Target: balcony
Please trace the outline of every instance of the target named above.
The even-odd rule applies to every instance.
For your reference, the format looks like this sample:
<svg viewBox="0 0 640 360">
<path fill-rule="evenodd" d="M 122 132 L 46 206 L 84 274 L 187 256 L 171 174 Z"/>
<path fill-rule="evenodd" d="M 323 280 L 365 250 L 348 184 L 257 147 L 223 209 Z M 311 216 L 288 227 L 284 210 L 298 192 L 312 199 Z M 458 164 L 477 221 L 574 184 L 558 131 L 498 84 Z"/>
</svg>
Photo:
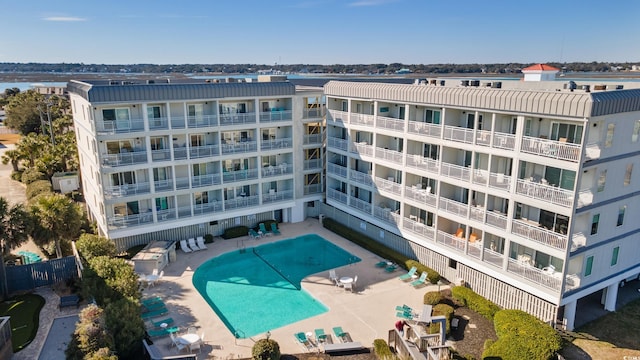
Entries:
<svg viewBox="0 0 640 360">
<path fill-rule="evenodd" d="M 323 136 L 322 134 L 305 134 L 303 138 L 303 145 L 321 145 Z"/>
<path fill-rule="evenodd" d="M 158 150 L 151 150 L 152 161 L 155 162 L 166 161 L 170 161 L 171 159 L 171 153 L 170 149 L 160 149 Z"/>
<path fill-rule="evenodd" d="M 374 116 L 372 115 L 363 114 L 355 113 L 351 113 L 350 116 L 350 124 L 355 125 L 360 125 L 373 128 L 374 126 Z"/>
<path fill-rule="evenodd" d="M 347 195 L 344 193 L 335 189 L 327 188 L 327 198 L 330 199 L 334 200 L 343 204 L 347 205 L 348 201 Z"/>
<path fill-rule="evenodd" d="M 534 241 L 547 246 L 562 250 L 566 249 L 568 240 L 567 235 L 560 234 L 540 227 L 540 224 L 536 222 L 524 219 L 513 219 L 511 233 L 518 235 L 528 240 Z"/>
<path fill-rule="evenodd" d="M 277 149 L 290 148 L 292 147 L 292 139 L 290 138 L 278 138 L 276 139 L 267 140 L 263 140 L 261 141 L 261 145 L 260 147 L 262 151 L 273 150 Z"/>
<path fill-rule="evenodd" d="M 239 197 L 232 199 L 226 200 L 224 201 L 225 211 L 227 210 L 240 209 L 254 206 L 258 206 L 260 203 L 260 199 L 258 195 L 252 195 L 250 196 Z"/>
<path fill-rule="evenodd" d="M 511 178 L 509 175 L 505 175 L 500 173 L 490 173 L 488 186 L 491 188 L 503 190 L 508 192 L 510 189 Z"/>
<path fill-rule="evenodd" d="M 190 178 L 188 177 L 176 177 L 176 190 L 187 189 L 190 187 Z"/>
<path fill-rule="evenodd" d="M 546 272 L 527 263 L 521 262 L 515 259 L 509 258 L 508 261 L 507 271 L 511 273 L 516 274 L 530 281 L 549 289 L 556 291 L 560 291 L 562 283 L 562 273 L 558 272 L 552 273 Z"/>
<path fill-rule="evenodd" d="M 350 196 L 349 199 L 349 206 L 368 215 L 370 215 L 372 210 L 372 204 L 368 202 L 352 196 Z"/>
<path fill-rule="evenodd" d="M 155 192 L 169 191 L 173 191 L 173 180 L 171 179 L 167 179 L 165 180 L 158 180 L 154 181 L 154 188 Z"/>
<path fill-rule="evenodd" d="M 293 166 L 289 164 L 285 163 L 281 163 L 281 164 L 274 166 L 270 165 L 262 169 L 262 176 L 263 178 L 276 176 L 280 176 L 290 174 L 294 173 L 293 172 Z"/>
<path fill-rule="evenodd" d="M 375 155 L 377 159 L 383 159 L 394 164 L 402 166 L 403 164 L 403 157 L 402 153 L 394 150 L 385 149 L 377 147 L 375 149 Z"/>
<path fill-rule="evenodd" d="M 335 137 L 328 137 L 327 140 L 327 147 L 331 150 L 338 149 L 336 150 L 348 151 L 349 147 L 349 142 L 348 140 Z"/>
<path fill-rule="evenodd" d="M 217 115 L 202 115 L 198 116 L 187 116 L 187 124 L 188 128 L 194 128 L 211 127 L 218 126 L 218 119 Z"/>
<path fill-rule="evenodd" d="M 112 216 L 107 218 L 107 222 L 109 229 L 118 229 L 143 225 L 153 223 L 153 214 L 150 212 L 140 214 L 124 215 L 118 215 Z"/>
<path fill-rule="evenodd" d="M 374 153 L 374 147 L 365 142 L 361 142 L 359 143 L 354 143 L 351 148 L 350 152 L 356 153 L 362 156 L 367 156 L 372 157 Z"/>
<path fill-rule="evenodd" d="M 386 179 L 375 177 L 374 183 L 378 190 L 379 190 L 394 194 L 400 196 L 402 193 L 402 185 L 395 182 L 393 177 Z"/>
<path fill-rule="evenodd" d="M 272 111 L 266 112 L 259 112 L 260 123 L 265 123 L 285 121 L 292 121 L 292 110 L 280 110 L 272 109 Z"/>
<path fill-rule="evenodd" d="M 438 230 L 437 233 L 436 242 L 443 245 L 461 252 L 464 252 L 466 240 L 464 238 L 460 238 L 448 233 Z"/>
<path fill-rule="evenodd" d="M 148 121 L 149 130 L 164 130 L 168 129 L 169 122 L 168 118 L 164 117 L 159 117 L 157 118 L 149 118 Z"/>
<path fill-rule="evenodd" d="M 303 161 L 303 169 L 306 170 L 321 170 L 323 167 L 323 160 L 321 159 L 308 159 Z"/>
<path fill-rule="evenodd" d="M 433 138 L 440 138 L 442 133 L 442 126 L 438 124 L 434 124 L 414 121 L 409 121 L 408 133 L 413 134 L 425 136 Z"/>
<path fill-rule="evenodd" d="M 491 143 L 491 131 L 483 130 L 476 130 L 476 145 L 484 146 L 489 147 Z"/>
<path fill-rule="evenodd" d="M 414 155 L 408 154 L 405 156 L 406 162 L 406 166 L 412 168 L 424 171 L 427 171 L 434 174 L 438 174 L 439 170 L 439 166 L 438 161 L 430 158 L 423 157 L 419 155 Z"/>
<path fill-rule="evenodd" d="M 210 145 L 194 146 L 189 147 L 189 155 L 191 159 L 201 158 L 206 157 L 217 156 L 220 154 L 220 150 L 219 145 L 215 144 Z"/>
<path fill-rule="evenodd" d="M 223 205 L 216 200 L 214 200 L 208 203 L 199 204 L 195 204 L 193 207 L 193 215 L 195 216 L 209 214 L 223 211 L 222 206 Z"/>
<path fill-rule="evenodd" d="M 487 185 L 490 173 L 486 170 L 480 169 L 473 169 L 472 176 L 472 181 L 474 184 L 481 185 Z"/>
<path fill-rule="evenodd" d="M 232 182 L 250 180 L 258 178 L 258 168 L 250 168 L 252 169 L 247 169 L 232 171 L 227 171 L 223 172 L 223 180 L 225 184 L 232 183 Z"/>
<path fill-rule="evenodd" d="M 174 147 L 173 152 L 174 150 L 174 160 L 183 160 L 187 159 L 187 148 L 185 147 Z"/>
<path fill-rule="evenodd" d="M 441 167 L 441 175 L 450 178 L 464 181 L 468 181 L 470 177 L 470 168 L 445 162 L 442 162 Z"/>
<path fill-rule="evenodd" d="M 309 184 L 304 186 L 304 195 L 322 194 L 323 190 L 323 188 L 322 184 Z"/>
<path fill-rule="evenodd" d="M 276 191 L 272 189 L 267 193 L 262 195 L 262 203 L 267 204 L 285 201 L 292 200 L 294 194 L 293 190 L 286 190 Z"/>
<path fill-rule="evenodd" d="M 341 177 L 345 179 L 347 178 L 347 168 L 343 166 L 336 164 L 332 163 L 328 163 L 327 166 L 327 173 L 333 175 L 335 175 Z"/>
<path fill-rule="evenodd" d="M 144 123 L 145 125 L 145 119 L 131 119 L 129 120 L 118 120 L 112 121 L 108 120 L 104 121 L 96 121 L 96 132 L 99 134 L 114 134 L 140 132 L 145 130 Z"/>
<path fill-rule="evenodd" d="M 174 116 L 172 116 L 170 122 L 172 130 L 173 129 L 184 129 L 185 127 L 185 117 L 181 116 L 172 117 Z"/>
<path fill-rule="evenodd" d="M 446 197 L 441 197 L 438 206 L 439 209 L 447 213 L 456 215 L 461 217 L 466 218 L 468 213 L 468 205 L 454 200 L 445 198 Z"/>
<path fill-rule="evenodd" d="M 497 210 L 491 210 L 486 212 L 486 224 L 506 231 L 508 220 L 507 215 Z"/>
<path fill-rule="evenodd" d="M 400 221 L 401 217 L 400 215 L 394 212 L 389 208 L 385 208 L 374 206 L 374 217 L 392 225 L 396 226 L 400 225 Z"/>
<path fill-rule="evenodd" d="M 221 179 L 220 174 L 206 174 L 204 175 L 192 176 L 191 183 L 193 188 L 208 186 L 215 185 L 220 185 L 221 183 Z"/>
<path fill-rule="evenodd" d="M 220 114 L 220 126 L 231 125 L 254 124 L 256 123 L 256 113 L 234 113 L 232 114 Z"/>
<path fill-rule="evenodd" d="M 113 167 L 131 165 L 136 164 L 147 163 L 147 150 L 140 150 L 142 151 L 124 152 L 116 154 L 102 154 L 103 162 L 104 167 Z"/>
<path fill-rule="evenodd" d="M 413 200 L 421 204 L 425 204 L 435 208 L 437 203 L 437 196 L 431 193 L 429 188 L 427 189 L 418 189 L 417 187 L 413 187 L 405 186 L 405 198 Z"/>
<path fill-rule="evenodd" d="M 344 111 L 337 110 L 333 110 L 329 109 L 327 113 L 327 125 L 335 125 L 339 126 L 344 127 L 343 123 L 348 123 L 348 113 Z"/>
<path fill-rule="evenodd" d="M 472 144 L 474 139 L 474 131 L 473 129 L 457 127 L 453 126 L 444 126 L 444 132 L 443 137 L 445 140 L 449 140 L 461 143 L 465 143 Z"/>
<path fill-rule="evenodd" d="M 522 179 L 518 179 L 516 185 L 516 193 L 530 198 L 534 198 L 542 201 L 569 208 L 573 207 L 573 191 L 564 189 L 558 187 L 536 182 L 531 179 L 524 180 Z"/>
<path fill-rule="evenodd" d="M 533 154 L 555 159 L 564 160 L 574 162 L 578 162 L 580 156 L 581 148 L 581 144 L 576 144 L 545 139 L 523 136 L 521 151 L 525 153 Z"/>
<path fill-rule="evenodd" d="M 167 209 L 163 210 L 158 210 L 157 213 L 157 221 L 160 222 L 176 219 L 176 214 L 175 209 Z"/>
<path fill-rule="evenodd" d="M 399 132 L 404 132 L 404 127 L 405 121 L 402 119 L 391 118 L 391 117 L 378 116 L 376 120 L 376 127 L 379 128 L 387 129 Z"/>
<path fill-rule="evenodd" d="M 435 229 L 432 227 L 411 219 L 405 217 L 401 220 L 403 220 L 402 225 L 403 229 L 419 235 L 426 239 L 426 240 L 433 241 L 435 240 Z"/>
<path fill-rule="evenodd" d="M 322 106 L 324 107 L 318 108 L 307 108 L 303 109 L 303 119 L 306 119 L 321 118 L 325 115 L 326 111 L 326 107 Z"/>
<path fill-rule="evenodd" d="M 110 186 L 105 188 L 105 196 L 107 199 L 118 198 L 135 195 L 145 194 L 150 193 L 150 182 L 138 182 L 131 184 L 125 184 L 118 186 Z"/>
<path fill-rule="evenodd" d="M 485 262 L 491 265 L 495 266 L 502 269 L 504 258 L 503 254 L 499 253 L 488 248 L 484 248 L 484 253 L 483 262 Z"/>
<path fill-rule="evenodd" d="M 506 133 L 496 132 L 493 136 L 493 140 L 492 147 L 495 148 L 509 150 L 515 150 L 515 135 Z"/>
<path fill-rule="evenodd" d="M 244 141 L 240 142 L 224 143 L 222 145 L 222 154 L 234 154 L 252 152 L 257 152 L 257 141 Z"/>
<path fill-rule="evenodd" d="M 473 242 L 469 241 L 468 244 L 467 249 L 467 253 L 473 257 L 479 259 L 481 258 L 482 250 L 482 244 L 478 241 Z"/>
<path fill-rule="evenodd" d="M 369 187 L 373 187 L 373 181 L 371 175 L 356 170 L 352 170 L 350 171 L 349 172 L 349 179 L 354 182 L 360 185 L 363 185 Z"/>
</svg>

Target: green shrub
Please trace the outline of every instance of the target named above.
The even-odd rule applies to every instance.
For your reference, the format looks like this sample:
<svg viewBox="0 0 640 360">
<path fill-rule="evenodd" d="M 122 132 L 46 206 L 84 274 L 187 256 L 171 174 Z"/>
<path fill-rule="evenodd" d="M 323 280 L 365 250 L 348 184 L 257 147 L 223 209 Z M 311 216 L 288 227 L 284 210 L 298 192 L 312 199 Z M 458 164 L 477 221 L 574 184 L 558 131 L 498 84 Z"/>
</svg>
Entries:
<svg viewBox="0 0 640 360">
<path fill-rule="evenodd" d="M 375 339 L 373 342 L 374 348 L 374 352 L 377 358 L 381 360 L 386 360 L 395 359 L 396 357 L 385 340 L 381 339 Z"/>
<path fill-rule="evenodd" d="M 94 257 L 101 256 L 108 256 L 112 257 L 116 255 L 116 248 L 114 242 L 106 238 L 91 234 L 85 234 L 80 235 L 80 238 L 76 242 L 76 246 L 78 251 L 83 258 L 88 261 Z"/>
<path fill-rule="evenodd" d="M 438 304 L 433 307 L 432 316 L 444 316 L 446 319 L 446 335 L 450 335 L 450 326 L 454 313 L 454 309 L 450 305 L 444 304 Z M 432 334 L 438 333 L 440 330 L 440 323 L 432 322 L 429 328 L 429 333 Z"/>
<path fill-rule="evenodd" d="M 253 345 L 252 352 L 252 360 L 279 360 L 281 355 L 279 345 L 275 340 L 269 339 L 260 339 Z"/>
<path fill-rule="evenodd" d="M 213 243 L 214 241 L 214 236 L 211 234 L 206 234 L 205 233 L 204 238 L 205 243 Z"/>
<path fill-rule="evenodd" d="M 419 273 L 426 271 L 430 282 L 435 284 L 440 279 L 440 275 L 435 271 L 419 263 L 372 239 L 355 230 L 349 228 L 330 218 L 325 218 L 323 221 L 323 226 L 327 229 L 356 244 L 363 248 L 372 252 L 390 261 L 397 263 L 407 269 L 411 268 L 411 266 L 417 266 Z"/>
<path fill-rule="evenodd" d="M 236 238 L 244 236 L 247 236 L 249 231 L 248 227 L 244 226 L 235 226 L 237 227 L 232 227 L 225 230 L 221 237 L 224 239 L 229 239 Z"/>
<path fill-rule="evenodd" d="M 440 291 L 433 291 L 425 293 L 424 298 L 424 304 L 431 305 L 436 305 L 440 303 L 443 299 L 444 298 Z"/>
<path fill-rule="evenodd" d="M 500 309 L 497 305 L 474 292 L 469 288 L 462 286 L 455 286 L 451 289 L 453 298 L 458 301 L 463 305 L 476 312 L 488 319 L 493 321 L 495 315 Z"/>
<path fill-rule="evenodd" d="M 21 170 L 17 171 L 13 171 L 10 176 L 12 180 L 17 181 L 21 181 L 22 179 L 22 177 L 23 171 Z"/>
<path fill-rule="evenodd" d="M 535 317 L 521 310 L 501 310 L 495 314 L 494 321 L 494 326 L 499 340 L 486 346 L 483 357 L 500 358 L 504 360 L 519 359 L 538 359 L 543 360 L 552 359 L 561 347 L 561 338 L 553 328 Z"/>
<path fill-rule="evenodd" d="M 41 172 L 34 168 L 29 168 L 23 171 L 21 178 L 21 182 L 27 185 L 39 180 L 48 180 L 45 174 Z"/>
<path fill-rule="evenodd" d="M 27 185 L 26 190 L 26 196 L 28 200 L 30 200 L 41 194 L 52 193 L 52 186 L 50 182 L 46 180 L 37 180 Z"/>
</svg>

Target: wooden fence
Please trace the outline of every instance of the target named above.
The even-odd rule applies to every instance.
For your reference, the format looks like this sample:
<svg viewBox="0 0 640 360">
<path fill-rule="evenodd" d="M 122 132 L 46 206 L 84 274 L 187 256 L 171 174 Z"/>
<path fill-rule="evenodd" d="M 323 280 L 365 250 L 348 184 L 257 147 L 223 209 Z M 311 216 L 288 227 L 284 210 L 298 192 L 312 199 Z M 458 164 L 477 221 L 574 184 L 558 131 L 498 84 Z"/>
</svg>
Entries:
<svg viewBox="0 0 640 360">
<path fill-rule="evenodd" d="M 49 260 L 31 264 L 15 266 L 6 266 L 5 271 L 6 271 L 7 289 L 9 294 L 19 291 L 31 290 L 38 287 L 52 285 L 60 282 L 80 277 L 75 256 L 69 256 L 62 258 Z"/>
</svg>

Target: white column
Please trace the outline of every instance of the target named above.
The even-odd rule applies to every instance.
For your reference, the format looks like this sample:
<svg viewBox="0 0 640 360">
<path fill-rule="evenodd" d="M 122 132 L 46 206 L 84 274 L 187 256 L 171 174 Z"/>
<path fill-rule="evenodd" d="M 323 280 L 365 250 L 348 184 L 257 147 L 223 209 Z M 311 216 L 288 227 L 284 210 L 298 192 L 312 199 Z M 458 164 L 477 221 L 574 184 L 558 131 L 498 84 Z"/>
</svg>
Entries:
<svg viewBox="0 0 640 360">
<path fill-rule="evenodd" d="M 577 300 L 566 304 L 564 307 L 564 321 L 566 326 L 566 330 L 569 331 L 573 331 L 574 329 L 575 319 Z"/>
<path fill-rule="evenodd" d="M 605 303 L 605 307 L 604 305 L 605 310 L 614 312 L 616 309 L 616 305 L 618 289 L 618 284 L 617 282 L 613 284 L 612 284 L 607 287 Z"/>
</svg>

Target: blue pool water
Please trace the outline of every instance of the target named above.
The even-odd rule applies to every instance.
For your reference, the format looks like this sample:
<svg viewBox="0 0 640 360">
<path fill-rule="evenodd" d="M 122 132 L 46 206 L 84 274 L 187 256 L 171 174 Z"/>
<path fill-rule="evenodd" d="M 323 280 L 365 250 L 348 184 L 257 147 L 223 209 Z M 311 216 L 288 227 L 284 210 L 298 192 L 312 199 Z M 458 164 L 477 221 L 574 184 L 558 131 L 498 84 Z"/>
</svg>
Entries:
<svg viewBox="0 0 640 360">
<path fill-rule="evenodd" d="M 315 234 L 309 234 L 295 238 L 249 248 L 245 252 L 234 251 L 211 259 L 201 265 L 195 272 L 193 278 L 194 286 L 234 335 L 239 338 L 248 338 L 328 311 L 327 307 L 315 299 L 300 287 L 301 280 L 309 275 L 357 262 L 362 260 Z"/>
</svg>

